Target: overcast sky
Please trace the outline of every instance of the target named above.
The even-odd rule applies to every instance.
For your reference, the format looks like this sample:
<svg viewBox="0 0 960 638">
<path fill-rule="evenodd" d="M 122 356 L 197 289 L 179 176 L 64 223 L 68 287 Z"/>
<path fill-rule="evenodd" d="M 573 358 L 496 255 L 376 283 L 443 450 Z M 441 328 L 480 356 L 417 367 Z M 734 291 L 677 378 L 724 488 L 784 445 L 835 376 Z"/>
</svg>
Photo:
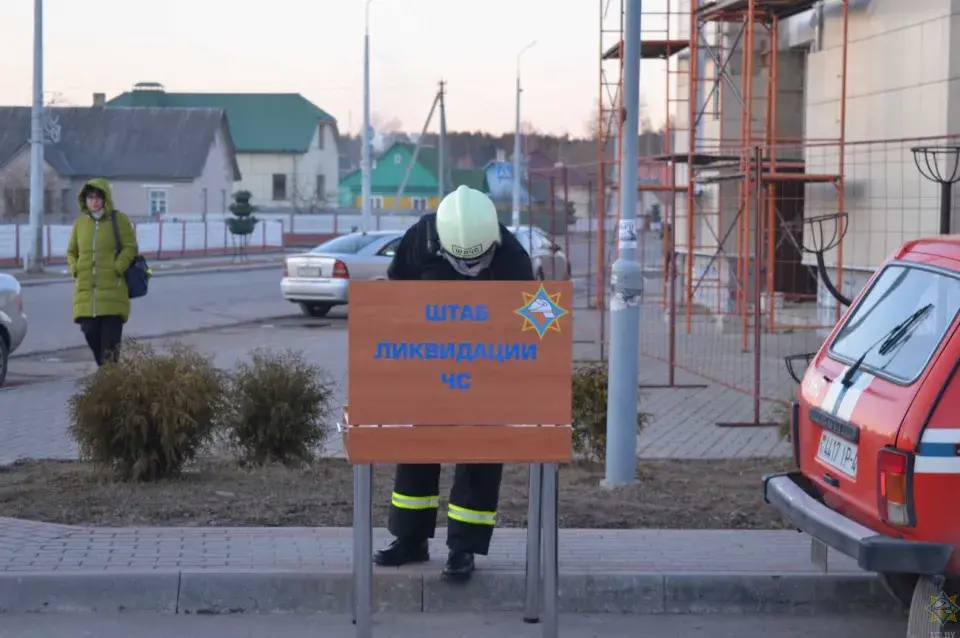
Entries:
<svg viewBox="0 0 960 638">
<path fill-rule="evenodd" d="M 266 2 L 227 0 L 45 0 L 45 93 L 67 105 L 89 105 L 94 91 L 113 96 L 141 81 L 161 82 L 171 91 L 220 92 L 299 92 L 337 118 L 343 131 L 359 131 L 362 114 L 362 51 L 365 0 L 273 0 Z M 521 70 L 524 88 L 522 118 L 543 131 L 581 136 L 596 107 L 599 92 L 600 2 L 609 1 L 608 27 L 617 29 L 619 0 L 374 0 L 370 6 L 372 110 L 384 121 L 397 118 L 406 130 L 421 129 L 440 78 L 448 81 L 447 116 L 449 130 L 511 131 L 514 119 L 514 91 L 517 53 L 533 39 L 538 44 L 523 55 Z M 31 92 L 33 0 L 3 0 L 0 15 L 0 103 L 29 105 Z M 640 88 L 655 125 L 663 121 L 665 76 L 660 62 L 643 63 Z M 650 13 L 644 30 L 662 28 L 662 19 Z M 655 11 L 664 0 L 647 0 L 644 11 Z M 611 44 L 617 37 L 611 33 L 604 38 Z"/>
</svg>

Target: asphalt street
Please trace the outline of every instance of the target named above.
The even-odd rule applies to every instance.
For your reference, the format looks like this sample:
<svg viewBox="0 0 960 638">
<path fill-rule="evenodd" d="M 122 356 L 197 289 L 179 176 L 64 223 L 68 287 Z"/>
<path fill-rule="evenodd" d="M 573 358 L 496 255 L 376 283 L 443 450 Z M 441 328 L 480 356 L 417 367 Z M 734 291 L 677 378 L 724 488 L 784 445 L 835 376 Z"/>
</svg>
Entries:
<svg viewBox="0 0 960 638">
<path fill-rule="evenodd" d="M 155 278 L 146 297 L 133 300 L 131 318 L 125 329 L 125 336 L 142 338 L 194 331 L 298 314 L 298 308 L 282 299 L 279 289 L 281 267 L 275 269 L 165 276 Z M 29 323 L 28 337 L 15 355 L 20 356 L 83 346 L 84 342 L 79 329 L 72 321 L 72 282 L 24 287 L 24 303 Z M 587 276 L 596 276 L 596 247 L 588 237 L 570 239 L 569 251 L 574 277 L 583 292 Z M 656 259 L 659 244 L 654 237 L 647 237 L 645 259 L 649 267 Z M 342 316 L 343 310 L 334 312 Z"/>
<path fill-rule="evenodd" d="M 125 329 L 125 337 L 154 337 L 177 332 L 192 331 L 299 313 L 298 308 L 282 299 L 279 288 L 282 271 L 279 265 L 276 269 L 166 276 L 152 279 L 148 296 L 133 300 L 131 318 Z M 72 318 L 72 282 L 23 288 L 24 307 L 29 323 L 28 336 L 16 354 L 21 355 L 84 346 L 83 338 Z"/>
<path fill-rule="evenodd" d="M 204 616 L 170 615 L 32 614 L 28 615 L 0 615 L 0 638 L 194 638 L 348 638 L 357 635 L 348 617 L 328 615 L 255 615 Z M 637 616 L 609 615 L 563 615 L 560 620 L 560 637 L 565 638 L 653 638 L 677 637 L 732 638 L 821 638 L 825 636 L 868 636 L 872 638 L 903 638 L 906 623 L 888 618 L 784 616 L 700 616 L 678 615 Z M 541 635 L 541 626 L 523 624 L 517 615 L 417 614 L 405 616 L 378 616 L 374 629 L 374 638 L 486 638 L 497 635 L 519 638 L 535 638 Z"/>
</svg>

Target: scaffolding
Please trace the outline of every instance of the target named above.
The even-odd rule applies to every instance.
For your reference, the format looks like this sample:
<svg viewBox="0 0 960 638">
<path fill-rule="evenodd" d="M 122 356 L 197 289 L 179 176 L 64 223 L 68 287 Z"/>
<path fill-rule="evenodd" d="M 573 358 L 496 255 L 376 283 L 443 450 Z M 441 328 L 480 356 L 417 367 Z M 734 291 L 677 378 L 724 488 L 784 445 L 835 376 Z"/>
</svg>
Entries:
<svg viewBox="0 0 960 638">
<path fill-rule="evenodd" d="M 640 160 L 664 165 L 664 183 L 640 189 L 664 191 L 664 266 L 657 296 L 648 287 L 644 303 L 661 307 L 669 324 L 669 387 L 674 387 L 674 368 L 686 369 L 676 359 L 677 334 L 691 335 L 697 318 L 720 334 L 739 333 L 738 350 L 745 353 L 759 348 L 759 334 L 793 330 L 797 324 L 785 325 L 780 316 L 784 303 L 816 303 L 818 286 L 816 269 L 803 262 L 803 238 L 805 199 L 814 188 L 821 206 L 836 214 L 845 211 L 844 153 L 849 0 L 842 0 L 839 93 L 839 128 L 831 139 L 811 139 L 805 136 L 803 79 L 806 51 L 780 50 L 781 22 L 816 8 L 820 0 L 660 0 L 658 12 L 645 11 L 641 59 L 664 61 L 666 116 L 663 153 Z M 598 194 L 597 251 L 608 245 L 604 233 L 611 202 L 617 201 L 616 154 L 611 158 L 608 147 L 618 139 L 621 114 L 623 0 L 600 0 L 601 14 L 599 161 L 603 187 Z M 601 309 L 606 268 L 598 268 L 597 304 Z M 837 280 L 843 281 L 843 242 L 836 247 Z M 846 215 L 837 215 L 838 237 L 845 234 Z M 608 264 L 604 252 L 599 252 L 598 265 Z"/>
</svg>

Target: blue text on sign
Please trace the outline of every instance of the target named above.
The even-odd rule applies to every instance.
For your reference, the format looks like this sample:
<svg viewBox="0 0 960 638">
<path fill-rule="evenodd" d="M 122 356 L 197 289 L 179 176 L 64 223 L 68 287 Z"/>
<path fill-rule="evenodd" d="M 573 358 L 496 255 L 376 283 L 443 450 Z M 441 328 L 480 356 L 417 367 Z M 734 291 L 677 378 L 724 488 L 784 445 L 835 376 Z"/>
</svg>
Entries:
<svg viewBox="0 0 960 638">
<path fill-rule="evenodd" d="M 441 381 L 447 384 L 451 390 L 470 390 L 471 377 L 470 374 L 464 373 L 443 373 L 441 376 Z"/>
<path fill-rule="evenodd" d="M 485 322 L 489 320 L 489 311 L 487 305 L 431 304 L 425 306 L 425 316 L 427 321 L 432 322 Z"/>
<path fill-rule="evenodd" d="M 378 342 L 374 359 L 403 360 L 451 360 L 460 362 L 491 361 L 505 362 L 514 360 L 525 361 L 538 359 L 537 344 L 503 343 L 449 343 L 427 342 Z"/>
</svg>

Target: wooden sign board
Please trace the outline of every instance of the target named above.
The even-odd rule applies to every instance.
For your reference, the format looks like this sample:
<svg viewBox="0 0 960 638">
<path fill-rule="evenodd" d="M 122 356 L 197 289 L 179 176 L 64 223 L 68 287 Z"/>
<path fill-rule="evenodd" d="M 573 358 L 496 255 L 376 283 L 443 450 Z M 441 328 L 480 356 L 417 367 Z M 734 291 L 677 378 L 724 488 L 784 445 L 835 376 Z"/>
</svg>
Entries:
<svg viewBox="0 0 960 638">
<path fill-rule="evenodd" d="M 405 281 L 350 282 L 348 400 L 352 425 L 480 426 L 531 425 L 566 425 L 572 421 L 572 286 L 571 282 Z"/>
</svg>

